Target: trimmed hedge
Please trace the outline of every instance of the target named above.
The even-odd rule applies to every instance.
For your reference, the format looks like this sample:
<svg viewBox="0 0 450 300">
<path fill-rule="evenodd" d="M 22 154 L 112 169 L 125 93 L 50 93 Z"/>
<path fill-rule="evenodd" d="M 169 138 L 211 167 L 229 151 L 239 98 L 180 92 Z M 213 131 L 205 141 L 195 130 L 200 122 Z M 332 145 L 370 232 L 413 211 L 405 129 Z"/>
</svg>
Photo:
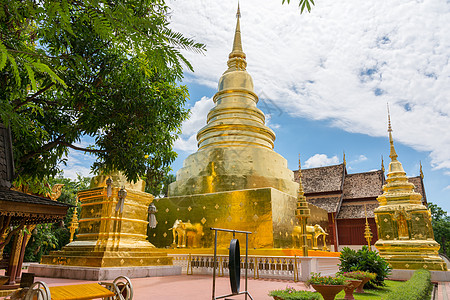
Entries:
<svg viewBox="0 0 450 300">
<path fill-rule="evenodd" d="M 431 282 L 431 273 L 427 270 L 421 269 L 415 271 L 413 275 L 406 283 L 391 291 L 386 299 L 391 300 L 430 300 L 433 286 Z"/>
</svg>

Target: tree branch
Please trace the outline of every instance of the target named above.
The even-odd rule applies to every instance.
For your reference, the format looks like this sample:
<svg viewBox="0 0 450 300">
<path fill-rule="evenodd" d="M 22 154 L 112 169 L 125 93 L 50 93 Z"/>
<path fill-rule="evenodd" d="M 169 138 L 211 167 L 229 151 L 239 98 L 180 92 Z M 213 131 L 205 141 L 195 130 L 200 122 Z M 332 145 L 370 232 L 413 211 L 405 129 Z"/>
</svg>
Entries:
<svg viewBox="0 0 450 300">
<path fill-rule="evenodd" d="M 61 139 L 65 137 L 65 135 L 62 135 L 52 142 L 46 144 L 39 149 L 29 153 L 26 155 L 20 158 L 21 163 L 22 162 L 25 162 L 34 156 L 52 148 L 56 146 L 61 143 Z"/>
<path fill-rule="evenodd" d="M 28 103 L 34 99 L 38 96 L 45 92 L 49 89 L 55 84 L 53 83 L 51 83 L 44 88 L 40 90 L 34 94 L 26 98 L 25 101 L 24 101 L 20 103 L 19 100 L 21 99 L 17 99 L 13 101 L 14 106 L 15 105 L 14 109 L 16 112 L 19 108 Z"/>
<path fill-rule="evenodd" d="M 85 148 L 76 146 L 66 142 L 61 142 L 58 144 L 65 146 L 66 146 L 75 150 L 84 151 L 84 152 L 97 153 L 103 153 L 107 152 L 105 150 L 93 149 Z"/>
</svg>

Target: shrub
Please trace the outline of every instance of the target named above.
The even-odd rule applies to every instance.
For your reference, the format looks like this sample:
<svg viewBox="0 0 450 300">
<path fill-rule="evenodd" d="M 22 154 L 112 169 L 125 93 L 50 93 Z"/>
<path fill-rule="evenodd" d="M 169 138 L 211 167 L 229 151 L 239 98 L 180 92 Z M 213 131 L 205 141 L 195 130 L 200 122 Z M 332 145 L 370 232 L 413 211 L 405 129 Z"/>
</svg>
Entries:
<svg viewBox="0 0 450 300">
<path fill-rule="evenodd" d="M 347 278 L 357 279 L 358 280 L 362 280 L 367 277 L 371 280 L 373 280 L 375 279 L 377 274 L 368 272 L 366 271 L 353 271 L 349 272 L 340 272 L 339 274 Z"/>
<path fill-rule="evenodd" d="M 311 273 L 311 278 L 307 281 L 305 282 L 306 286 L 310 286 L 311 284 L 332 285 L 344 285 L 346 280 L 346 278 L 342 276 L 338 275 L 339 276 L 323 276 L 322 277 L 320 273 Z"/>
<path fill-rule="evenodd" d="M 389 293 L 387 299 L 392 300 L 427 300 L 431 299 L 431 293 L 433 286 L 431 282 L 431 273 L 427 270 L 422 269 L 420 270 L 416 270 L 411 278 L 404 284 L 398 287 Z"/>
<path fill-rule="evenodd" d="M 376 278 L 370 281 L 366 285 L 366 287 L 384 286 L 384 281 L 391 272 L 392 268 L 391 268 L 386 260 L 380 257 L 378 253 L 374 251 L 370 251 L 367 246 L 363 246 L 361 250 L 356 251 L 346 247 L 341 251 L 339 268 L 340 272 L 365 271 L 376 274 Z"/>
<path fill-rule="evenodd" d="M 276 290 L 270 291 L 268 295 L 272 297 L 277 297 L 284 300 L 320 300 L 321 298 L 320 294 L 316 293 L 317 292 L 303 291 L 298 291 L 293 288 L 294 287 L 287 286 L 286 289 L 282 290 Z"/>
</svg>

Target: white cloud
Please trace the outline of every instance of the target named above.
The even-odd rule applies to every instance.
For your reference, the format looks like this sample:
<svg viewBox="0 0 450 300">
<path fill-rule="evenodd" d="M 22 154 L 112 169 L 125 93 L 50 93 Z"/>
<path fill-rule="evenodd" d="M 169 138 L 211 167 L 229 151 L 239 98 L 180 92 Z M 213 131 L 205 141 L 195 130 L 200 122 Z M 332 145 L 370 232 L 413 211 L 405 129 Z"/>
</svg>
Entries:
<svg viewBox="0 0 450 300">
<path fill-rule="evenodd" d="M 350 162 L 351 163 L 359 163 L 367 160 L 368 158 L 364 155 L 360 155 L 358 158 Z"/>
<path fill-rule="evenodd" d="M 78 176 L 76 175 L 80 175 L 84 177 L 90 177 L 94 176 L 89 172 L 91 171 L 90 168 L 85 167 L 78 165 L 71 168 L 64 168 L 63 173 L 63 177 L 72 179 L 73 180 L 77 179 Z"/>
<path fill-rule="evenodd" d="M 265 114 L 265 125 L 272 129 L 273 130 L 278 129 L 282 126 L 280 124 L 274 123 L 271 122 L 272 116 L 271 114 Z"/>
<path fill-rule="evenodd" d="M 315 154 L 315 155 L 311 157 L 307 160 L 306 161 L 304 165 L 305 168 L 311 168 L 325 166 L 334 165 L 339 163 L 339 160 L 337 156 L 330 157 L 330 158 L 325 154 Z"/>
<path fill-rule="evenodd" d="M 81 151 L 77 151 L 70 148 L 69 155 L 66 157 L 67 161 L 65 166 L 61 164 L 61 168 L 63 171 L 63 176 L 72 179 L 76 179 L 78 174 L 84 177 L 89 177 L 94 176 L 90 173 L 91 171 L 90 167 L 94 163 L 95 159 L 94 155 Z M 84 136 L 76 145 L 80 147 L 85 147 L 91 144 L 92 138 L 88 136 Z"/>
<path fill-rule="evenodd" d="M 189 152 L 193 152 L 197 150 L 197 145 L 196 134 L 202 127 L 206 125 L 206 120 L 208 112 L 214 107 L 214 103 L 212 99 L 213 98 L 203 97 L 198 101 L 197 101 L 191 109 L 191 114 L 189 119 L 182 123 L 182 135 L 175 141 L 174 145 L 174 149 Z"/>
<path fill-rule="evenodd" d="M 447 186 L 442 190 L 450 190 L 450 185 L 449 185 Z"/>
<path fill-rule="evenodd" d="M 293 116 L 319 120 L 328 120 L 332 125 L 350 132 L 355 132 L 376 136 L 386 136 L 386 102 L 390 102 L 395 141 L 404 143 L 419 151 L 430 151 L 431 164 L 436 169 L 450 169 L 450 133 L 450 62 L 450 3 L 444 0 L 428 1 L 395 0 L 389 1 L 324 0 L 317 2 L 311 13 L 300 14 L 295 2 L 284 6 L 278 1 L 249 0 L 241 4 L 241 27 L 243 46 L 247 55 L 248 71 L 253 77 L 256 91 L 262 98 L 269 99 L 281 110 Z M 192 0 L 169 2 L 173 9 L 172 24 L 175 29 L 206 44 L 208 51 L 203 55 L 186 53 L 196 72 L 188 75 L 190 80 L 213 87 L 225 69 L 227 57 L 230 52 L 235 23 L 235 5 L 225 1 L 210 1 Z"/>
</svg>

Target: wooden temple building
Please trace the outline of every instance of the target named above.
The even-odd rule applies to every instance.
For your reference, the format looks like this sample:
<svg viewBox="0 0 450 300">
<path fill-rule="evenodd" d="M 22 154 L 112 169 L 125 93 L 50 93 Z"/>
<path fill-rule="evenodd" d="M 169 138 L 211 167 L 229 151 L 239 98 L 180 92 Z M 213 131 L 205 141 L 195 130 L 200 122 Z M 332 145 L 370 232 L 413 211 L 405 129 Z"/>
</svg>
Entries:
<svg viewBox="0 0 450 300">
<path fill-rule="evenodd" d="M 4 285 L 0 285 L 0 298 L 2 294 L 1 290 L 6 290 L 16 288 L 21 276 L 21 269 L 26 245 L 31 236 L 22 229 L 27 228 L 30 233 L 37 224 L 59 222 L 66 216 L 67 211 L 72 205 L 62 203 L 49 199 L 12 190 L 11 183 L 14 177 L 14 167 L 11 136 L 10 131 L 0 123 L 0 258 L 3 258 L 3 250 L 8 243 L 12 243 L 12 248 L 7 260 L 3 260 L 3 268 L 6 268 L 5 275 L 9 277 Z"/>
<path fill-rule="evenodd" d="M 374 209 L 378 207 L 377 197 L 383 193 L 382 187 L 385 182 L 385 171 L 382 163 L 381 170 L 360 173 L 348 174 L 345 161 L 341 164 L 307 169 L 302 169 L 302 181 L 306 198 L 308 202 L 328 211 L 328 217 L 329 227 L 327 231 L 329 234 L 328 239 L 333 251 L 339 251 L 344 247 L 359 248 L 363 245 L 367 245 L 364 235 L 366 216 L 373 236 L 371 243 L 373 245 L 378 240 L 377 229 L 374 217 Z M 415 191 L 422 195 L 424 204 L 428 204 L 423 183 L 423 173 L 420 169 L 420 176 L 413 177 L 409 177 L 408 180 L 415 185 Z M 294 177 L 298 181 L 297 170 Z"/>
</svg>

